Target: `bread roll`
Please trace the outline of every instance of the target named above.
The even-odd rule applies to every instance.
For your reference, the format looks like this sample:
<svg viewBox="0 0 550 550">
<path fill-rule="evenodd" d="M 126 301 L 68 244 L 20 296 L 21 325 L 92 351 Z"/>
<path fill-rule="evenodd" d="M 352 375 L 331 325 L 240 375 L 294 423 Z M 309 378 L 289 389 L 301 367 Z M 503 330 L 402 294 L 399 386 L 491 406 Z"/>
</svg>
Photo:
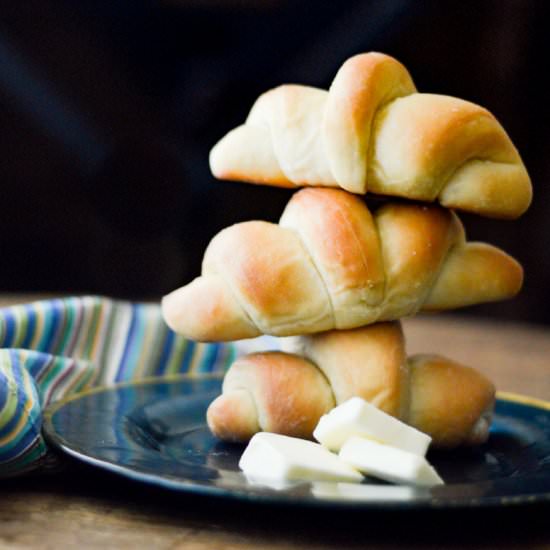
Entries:
<svg viewBox="0 0 550 550">
<path fill-rule="evenodd" d="M 361 194 L 368 192 L 431 202 L 438 201 L 444 206 L 498 218 L 517 218 L 529 207 L 532 194 L 531 181 L 520 156 L 504 129 L 489 111 L 473 103 L 449 96 L 417 93 L 413 81 L 404 66 L 390 56 L 372 52 L 351 57 L 342 65 L 328 91 L 300 85 L 282 85 L 261 95 L 254 104 L 245 123 L 231 131 L 214 146 L 210 155 L 211 172 L 218 178 L 287 187 L 306 186 L 330 186 Z"/>
<path fill-rule="evenodd" d="M 286 340 L 286 348 L 297 353 L 270 352 L 253 354 L 237 359 L 225 376 L 222 394 L 211 403 L 207 413 L 208 426 L 216 436 L 228 441 L 246 441 L 258 431 L 268 431 L 296 437 L 311 438 L 313 430 L 322 415 L 351 397 L 358 396 L 372 403 L 385 412 L 396 417 L 431 436 L 433 447 L 446 448 L 483 443 L 488 437 L 495 396 L 495 388 L 487 378 L 475 370 L 439 356 L 417 355 L 407 358 L 400 323 L 392 322 L 344 331 L 334 331 Z"/>
<path fill-rule="evenodd" d="M 421 310 L 440 310 L 505 299 L 514 296 L 522 286 L 522 267 L 498 248 L 486 244 L 466 242 L 462 224 L 454 213 L 440 207 L 405 204 L 386 204 L 372 214 L 361 199 L 342 190 L 307 188 L 295 193 L 286 208 L 278 225 L 261 221 L 253 221 L 237 224 L 223 230 L 212 239 L 205 252 L 201 276 L 163 299 L 162 310 L 167 324 L 175 331 L 191 339 L 201 341 L 222 341 L 253 337 L 263 333 L 281 336 L 308 334 L 335 329 L 347 329 L 412 315 Z"/>
</svg>

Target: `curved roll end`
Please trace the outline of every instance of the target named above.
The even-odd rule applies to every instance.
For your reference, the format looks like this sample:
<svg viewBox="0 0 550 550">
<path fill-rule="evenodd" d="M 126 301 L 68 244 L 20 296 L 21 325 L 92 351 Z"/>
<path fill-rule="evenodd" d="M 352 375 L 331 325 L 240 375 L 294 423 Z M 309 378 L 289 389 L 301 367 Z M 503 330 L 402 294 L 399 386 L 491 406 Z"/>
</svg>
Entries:
<svg viewBox="0 0 550 550">
<path fill-rule="evenodd" d="M 255 126 L 246 124 L 234 129 L 224 136 L 212 149 L 209 156 L 209 161 L 211 172 L 217 179 L 249 182 L 247 183 L 268 184 L 283 187 L 294 187 L 293 183 L 284 174 L 275 155 L 271 137 L 268 127 Z"/>
<path fill-rule="evenodd" d="M 463 445 L 477 445 L 483 443 L 488 437 L 492 412 L 495 400 L 495 387 L 484 375 L 472 368 L 464 366 L 442 357 L 430 355 L 417 355 L 408 359 L 411 370 L 411 397 L 409 423 L 418 429 L 430 435 L 433 439 L 433 446 L 439 448 L 452 448 Z"/>
<path fill-rule="evenodd" d="M 473 160 L 468 162 L 455 172 L 440 194 L 440 202 L 443 206 L 471 212 L 488 217 L 503 219 L 515 219 L 521 216 L 529 207 L 532 199 L 532 185 L 528 172 L 519 158 L 517 163 L 502 163 Z"/>
<path fill-rule="evenodd" d="M 197 278 L 189 284 L 174 291 L 163 298 L 161 306 L 163 318 L 171 329 L 187 338 L 197 341 L 228 341 L 258 336 L 260 332 L 248 319 L 219 276 L 211 275 Z"/>
<path fill-rule="evenodd" d="M 470 305 L 503 300 L 511 298 L 519 292 L 523 283 L 523 268 L 517 261 L 496 247 L 483 243 L 472 242 L 456 246 L 449 255 L 436 282 L 422 308 L 424 310 L 447 310 Z"/>
<path fill-rule="evenodd" d="M 295 355 L 278 352 L 263 352 L 250 354 L 239 358 L 232 365 L 226 374 L 223 385 L 223 394 L 211 404 L 207 414 L 208 425 L 213 433 L 222 439 L 230 441 L 247 441 L 255 432 L 264 431 L 295 437 L 310 439 L 320 417 L 334 407 L 334 399 L 328 383 L 316 366 L 307 360 Z"/>
<path fill-rule="evenodd" d="M 260 431 L 256 408 L 252 397 L 248 390 L 235 390 L 219 396 L 209 406 L 207 412 L 207 423 L 212 433 L 217 437 L 225 441 L 244 442 L 248 441 L 254 434 Z"/>
<path fill-rule="evenodd" d="M 494 401 L 487 404 L 487 409 L 483 411 L 479 418 L 472 427 L 465 437 L 462 444 L 465 446 L 475 446 L 480 445 L 487 441 L 494 411 Z"/>
<path fill-rule="evenodd" d="M 529 177 L 517 150 L 501 125 L 490 112 L 476 104 L 453 97 L 435 94 L 417 93 L 398 99 L 377 112 L 375 124 L 376 132 L 369 169 L 369 189 L 376 193 L 428 201 L 438 200 L 443 206 L 476 213 L 493 218 L 516 218 L 526 210 L 531 200 L 532 189 Z"/>
</svg>

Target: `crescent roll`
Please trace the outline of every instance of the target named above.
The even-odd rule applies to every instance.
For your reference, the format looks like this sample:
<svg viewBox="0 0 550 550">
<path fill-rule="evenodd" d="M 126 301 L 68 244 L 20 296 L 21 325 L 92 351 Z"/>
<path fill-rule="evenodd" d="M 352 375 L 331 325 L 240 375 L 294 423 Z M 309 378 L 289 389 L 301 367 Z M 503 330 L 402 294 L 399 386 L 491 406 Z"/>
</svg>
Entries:
<svg viewBox="0 0 550 550">
<path fill-rule="evenodd" d="M 335 331 L 290 339 L 286 346 L 297 353 L 269 352 L 251 354 L 237 359 L 226 374 L 221 395 L 210 404 L 207 413 L 207 422 L 213 434 L 228 441 L 246 441 L 258 431 L 268 431 L 296 437 L 309 438 L 322 415 L 351 397 L 359 396 L 383 410 L 431 436 L 433 447 L 446 448 L 483 443 L 488 437 L 495 397 L 495 388 L 487 378 L 477 371 L 440 356 L 426 355 L 406 356 L 403 336 L 399 321 L 344 331 Z"/>
<path fill-rule="evenodd" d="M 196 341 L 223 341 L 254 337 L 261 334 L 287 336 L 358 327 L 412 315 L 421 310 L 442 310 L 508 298 L 516 294 L 522 285 L 523 270 L 515 260 L 497 248 L 484 243 L 466 242 L 463 226 L 455 213 L 435 205 L 387 204 L 372 213 L 360 198 L 341 190 L 306 187 L 294 194 L 284 211 L 279 224 L 257 221 L 239 223 L 223 230 L 214 237 L 205 251 L 201 276 L 165 297 L 162 302 L 162 311 L 166 322 L 174 331 Z"/>
<path fill-rule="evenodd" d="M 503 128 L 489 111 L 470 102 L 448 96 L 418 93 L 406 68 L 392 57 L 378 53 L 365 53 L 350 58 L 342 65 L 328 91 L 300 85 L 282 85 L 261 95 L 254 104 L 244 124 L 232 130 L 215 145 L 210 154 L 210 169 L 216 178 L 287 187 L 306 186 L 323 186 L 338 187 L 357 194 L 373 193 L 430 202 L 437 201 L 443 206 L 497 218 L 517 218 L 529 207 L 532 194 L 530 178 L 518 152 Z"/>
</svg>

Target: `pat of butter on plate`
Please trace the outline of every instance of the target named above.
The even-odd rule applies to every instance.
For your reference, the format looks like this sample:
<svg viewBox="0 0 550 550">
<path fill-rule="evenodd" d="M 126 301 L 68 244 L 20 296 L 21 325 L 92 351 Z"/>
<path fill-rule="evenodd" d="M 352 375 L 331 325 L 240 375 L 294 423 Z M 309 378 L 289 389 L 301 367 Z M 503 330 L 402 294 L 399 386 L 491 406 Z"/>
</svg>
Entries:
<svg viewBox="0 0 550 550">
<path fill-rule="evenodd" d="M 431 437 L 384 412 L 362 398 L 353 397 L 335 408 L 321 418 L 313 433 L 316 440 L 332 451 L 338 452 L 347 440 L 353 436 L 366 437 L 424 457 L 431 442 Z"/>
<path fill-rule="evenodd" d="M 363 473 L 387 481 L 400 484 L 410 484 L 423 487 L 430 487 L 444 483 L 435 470 L 424 457 L 387 445 L 368 439 L 354 436 L 346 441 L 339 453 L 340 458 Z"/>
<path fill-rule="evenodd" d="M 339 457 L 317 443 L 305 440 L 267 432 L 259 432 L 252 437 L 239 462 L 239 466 L 247 476 L 256 479 L 266 479 L 316 481 L 336 481 L 359 482 L 364 478 L 356 469 L 342 461 Z"/>
</svg>

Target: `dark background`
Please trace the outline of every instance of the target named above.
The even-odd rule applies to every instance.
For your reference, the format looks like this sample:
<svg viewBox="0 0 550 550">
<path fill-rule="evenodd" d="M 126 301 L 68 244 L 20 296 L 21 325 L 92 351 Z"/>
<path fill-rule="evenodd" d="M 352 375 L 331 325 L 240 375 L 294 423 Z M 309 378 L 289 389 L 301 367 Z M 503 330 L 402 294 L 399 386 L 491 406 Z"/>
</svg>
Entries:
<svg viewBox="0 0 550 550">
<path fill-rule="evenodd" d="M 550 2 L 530 0 L 441 1 L 403 0 L 326 2 L 270 0 L 172 0 L 160 1 L 126 0 L 0 0 L 0 291 L 90 292 L 137 299 L 158 297 L 197 276 L 204 247 L 217 231 L 229 224 L 253 218 L 276 221 L 290 195 L 290 191 L 215 181 L 208 171 L 208 151 L 219 138 L 244 119 L 256 96 L 268 88 L 289 81 L 327 88 L 343 60 L 354 54 L 375 49 L 395 56 L 408 67 L 420 91 L 453 95 L 484 105 L 497 116 L 520 151 L 533 180 L 535 196 L 532 207 L 519 221 L 507 222 L 462 215 L 471 239 L 492 242 L 518 258 L 527 270 L 524 291 L 513 301 L 470 308 L 468 313 L 549 324 L 550 226 L 547 221 L 550 205 L 549 109 L 544 79 L 549 69 L 547 39 Z"/>
</svg>

